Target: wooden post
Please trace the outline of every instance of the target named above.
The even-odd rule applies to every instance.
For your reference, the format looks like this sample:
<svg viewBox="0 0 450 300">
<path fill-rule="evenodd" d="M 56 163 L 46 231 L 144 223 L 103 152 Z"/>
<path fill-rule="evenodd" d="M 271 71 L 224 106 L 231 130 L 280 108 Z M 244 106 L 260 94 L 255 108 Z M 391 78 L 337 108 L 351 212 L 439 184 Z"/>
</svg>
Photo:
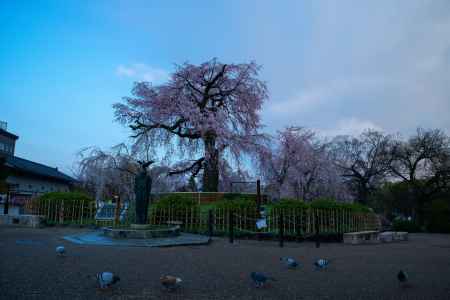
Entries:
<svg viewBox="0 0 450 300">
<path fill-rule="evenodd" d="M 228 221 L 229 229 L 229 241 L 230 243 L 234 243 L 234 219 L 233 210 L 231 209 L 229 209 Z"/>
<path fill-rule="evenodd" d="M 89 202 L 89 218 L 91 221 L 91 218 L 95 220 L 95 215 L 92 214 L 93 206 L 94 203 L 93 202 Z"/>
<path fill-rule="evenodd" d="M 297 242 L 299 242 L 301 238 L 301 220 L 300 222 L 302 215 L 302 210 L 298 211 L 297 211 L 294 217 L 295 219 L 295 228 L 294 228 L 296 236 Z"/>
<path fill-rule="evenodd" d="M 320 248 L 320 240 L 319 233 L 320 235 L 319 224 L 319 215 L 317 209 L 315 212 L 315 240 L 316 248 Z"/>
<path fill-rule="evenodd" d="M 260 212 L 261 204 L 261 192 L 260 185 L 260 181 L 258 178 L 257 183 L 257 192 L 256 201 L 258 213 Z"/>
<path fill-rule="evenodd" d="M 120 209 L 121 207 L 120 196 L 116 196 L 115 198 L 116 198 L 115 215 L 114 225 L 116 226 L 120 224 Z"/>
<path fill-rule="evenodd" d="M 80 221 L 81 225 L 83 225 L 83 220 L 84 206 L 84 200 L 82 200 L 81 205 L 81 223 Z"/>
<path fill-rule="evenodd" d="M 280 210 L 279 219 L 279 225 L 278 223 L 279 231 L 279 247 L 283 247 L 284 245 L 284 217 L 283 210 Z"/>
<path fill-rule="evenodd" d="M 60 211 L 59 220 L 60 224 L 63 224 L 64 222 L 64 200 L 62 200 L 61 203 L 60 207 Z"/>
<path fill-rule="evenodd" d="M 208 236 L 211 237 L 213 236 L 213 212 L 211 208 L 208 212 Z"/>
<path fill-rule="evenodd" d="M 6 199 L 4 205 L 4 215 L 8 215 L 9 207 L 9 201 L 10 195 L 9 188 L 7 188 Z"/>
</svg>

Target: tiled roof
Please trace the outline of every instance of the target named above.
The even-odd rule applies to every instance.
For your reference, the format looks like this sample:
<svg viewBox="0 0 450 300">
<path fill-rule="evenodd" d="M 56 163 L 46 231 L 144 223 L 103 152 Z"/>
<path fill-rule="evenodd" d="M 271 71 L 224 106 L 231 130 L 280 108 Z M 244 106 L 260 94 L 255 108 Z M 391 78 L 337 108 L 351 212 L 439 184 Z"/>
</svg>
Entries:
<svg viewBox="0 0 450 300">
<path fill-rule="evenodd" d="M 0 135 L 3 135 L 13 139 L 16 140 L 18 139 L 18 136 L 11 133 L 1 128 L 0 129 Z"/>
<path fill-rule="evenodd" d="M 6 156 L 6 165 L 11 168 L 17 170 L 27 173 L 49 178 L 61 181 L 68 182 L 73 182 L 77 180 L 57 170 L 57 168 L 52 168 L 48 166 L 31 161 L 15 156 Z"/>
</svg>

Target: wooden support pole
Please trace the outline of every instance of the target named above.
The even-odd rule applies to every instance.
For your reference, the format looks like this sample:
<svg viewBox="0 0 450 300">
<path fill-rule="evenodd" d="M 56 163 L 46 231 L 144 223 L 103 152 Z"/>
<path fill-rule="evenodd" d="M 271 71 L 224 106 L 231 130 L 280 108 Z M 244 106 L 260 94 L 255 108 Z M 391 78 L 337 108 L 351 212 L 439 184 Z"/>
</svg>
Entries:
<svg viewBox="0 0 450 300">
<path fill-rule="evenodd" d="M 208 236 L 211 237 L 213 236 L 213 223 L 214 225 L 213 212 L 211 208 L 209 211 L 208 209 Z"/>
<path fill-rule="evenodd" d="M 9 203 L 10 195 L 9 188 L 7 188 L 6 199 L 5 198 L 4 209 L 4 215 L 8 215 L 9 209 Z"/>
<path fill-rule="evenodd" d="M 261 194 L 260 181 L 258 178 L 257 183 L 257 190 L 256 201 L 258 213 L 260 212 L 261 204 Z"/>
<path fill-rule="evenodd" d="M 64 223 L 64 200 L 61 200 L 60 211 L 59 219 L 59 223 L 62 224 Z"/>
<path fill-rule="evenodd" d="M 301 236 L 301 221 L 302 211 L 300 210 L 299 212 L 298 210 L 294 217 L 295 219 L 295 233 L 297 241 L 298 242 L 300 242 Z"/>
<path fill-rule="evenodd" d="M 120 224 L 120 215 L 121 205 L 120 196 L 117 196 L 115 197 L 116 199 L 115 214 L 114 225 L 117 226 Z"/>
<path fill-rule="evenodd" d="M 315 242 L 316 248 L 320 248 L 320 237 L 319 220 L 319 215 L 317 210 L 316 209 L 315 216 Z"/>
<path fill-rule="evenodd" d="M 279 220 L 278 228 L 279 226 L 279 247 L 281 247 L 281 249 L 284 245 L 284 217 L 283 210 L 280 210 L 279 218 L 278 222 Z"/>
<path fill-rule="evenodd" d="M 230 243 L 234 243 L 234 219 L 233 210 L 231 209 L 230 208 L 228 216 L 229 234 L 229 241 Z"/>
</svg>

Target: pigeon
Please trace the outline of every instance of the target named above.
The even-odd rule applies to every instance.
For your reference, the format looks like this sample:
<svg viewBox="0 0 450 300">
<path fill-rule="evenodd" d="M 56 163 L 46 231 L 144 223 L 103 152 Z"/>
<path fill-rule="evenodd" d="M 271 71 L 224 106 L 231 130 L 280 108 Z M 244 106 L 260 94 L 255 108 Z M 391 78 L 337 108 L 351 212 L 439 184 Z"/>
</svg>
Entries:
<svg viewBox="0 0 450 300">
<path fill-rule="evenodd" d="M 406 272 L 402 270 L 401 269 L 397 275 L 398 281 L 399 279 L 400 284 L 406 284 L 408 280 L 408 276 Z"/>
<path fill-rule="evenodd" d="M 63 246 L 60 246 L 56 247 L 56 252 L 58 256 L 64 256 L 66 252 L 65 247 Z"/>
<path fill-rule="evenodd" d="M 256 272 L 252 272 L 250 275 L 251 278 L 256 285 L 256 287 L 261 287 L 269 280 L 276 281 L 276 279 L 272 277 L 269 277 L 262 273 Z"/>
<path fill-rule="evenodd" d="M 316 267 L 316 269 L 322 269 L 326 268 L 329 264 L 329 260 L 325 259 L 318 259 L 318 260 L 314 262 L 314 264 Z"/>
<path fill-rule="evenodd" d="M 160 281 L 163 286 L 168 290 L 172 290 L 178 287 L 182 280 L 181 278 L 169 275 L 165 275 L 160 277 Z"/>
<path fill-rule="evenodd" d="M 117 282 L 120 281 L 120 278 L 112 273 L 110 272 L 103 272 L 96 274 L 96 278 L 99 284 L 99 287 L 102 289 L 108 288 Z"/>
<path fill-rule="evenodd" d="M 299 265 L 299 264 L 294 258 L 288 257 L 282 257 L 281 256 L 280 261 L 284 261 L 287 267 L 293 269 L 297 268 Z"/>
</svg>

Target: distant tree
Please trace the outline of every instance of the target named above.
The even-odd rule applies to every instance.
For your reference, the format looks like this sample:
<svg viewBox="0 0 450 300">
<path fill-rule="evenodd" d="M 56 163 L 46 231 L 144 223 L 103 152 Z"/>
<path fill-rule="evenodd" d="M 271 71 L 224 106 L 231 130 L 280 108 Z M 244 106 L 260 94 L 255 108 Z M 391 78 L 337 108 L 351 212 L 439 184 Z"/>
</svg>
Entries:
<svg viewBox="0 0 450 300">
<path fill-rule="evenodd" d="M 392 158 L 391 154 L 392 144 L 392 137 L 373 130 L 367 130 L 358 137 L 341 136 L 335 138 L 332 144 L 332 150 L 334 163 L 339 168 L 341 175 L 345 180 L 351 189 L 355 191 L 357 202 L 367 203 L 369 194 L 381 185 L 384 181 L 390 169 Z"/>
<path fill-rule="evenodd" d="M 417 209 L 417 220 L 420 225 L 423 225 L 425 204 L 435 196 L 448 190 L 450 186 L 450 139 L 444 132 L 438 129 L 425 130 L 418 127 L 416 134 L 412 136 L 406 141 L 397 141 L 395 146 L 392 150 L 393 161 L 390 165 L 391 174 L 406 183 L 414 196 L 416 201 Z"/>
<path fill-rule="evenodd" d="M 244 170 L 238 167 L 234 170 L 230 165 L 227 160 L 223 159 L 220 163 L 219 168 L 219 191 L 226 192 L 251 192 L 256 193 L 256 184 L 249 181 L 255 181 L 246 170 Z M 248 184 L 243 183 L 248 181 Z M 232 188 L 231 190 L 232 183 L 234 183 Z M 241 182 L 238 185 L 237 182 Z"/>
<path fill-rule="evenodd" d="M 264 179 L 266 186 L 271 189 L 274 194 L 277 198 L 281 198 L 283 195 L 287 196 L 286 192 L 288 188 L 287 183 L 289 175 L 293 168 L 298 165 L 313 134 L 312 132 L 300 127 L 288 127 L 281 131 L 278 131 L 276 136 L 265 146 L 259 148 L 259 161 L 258 161 L 260 172 Z"/>
<path fill-rule="evenodd" d="M 140 171 L 142 164 L 148 164 L 151 162 L 147 151 L 145 157 L 141 151 L 136 152 L 131 150 L 125 144 L 120 144 L 112 148 L 112 151 L 106 151 L 93 147 L 84 149 L 79 152 L 80 161 L 79 162 L 78 178 L 84 188 L 94 194 L 97 202 L 104 197 L 111 197 L 114 195 L 118 195 L 127 200 L 134 199 L 134 181 L 135 177 Z M 148 170 L 152 180 L 152 190 L 157 191 L 165 188 L 164 178 L 170 168 L 162 166 L 154 166 Z"/>
<path fill-rule="evenodd" d="M 124 103 L 114 103 L 116 120 L 127 125 L 132 129 L 136 144 L 149 141 L 153 146 L 165 146 L 169 157 L 172 153 L 176 144 L 181 157 L 198 157 L 194 160 L 190 159 L 184 160 L 188 163 L 181 169 L 173 170 L 171 174 L 190 172 L 194 176 L 203 171 L 203 191 L 213 192 L 218 190 L 219 178 L 219 167 L 220 155 L 227 150 L 237 161 L 241 154 L 251 151 L 253 147 L 262 136 L 258 131 L 261 127 L 259 113 L 263 102 L 267 97 L 267 89 L 265 83 L 257 78 L 260 67 L 253 62 L 246 64 L 223 64 L 214 59 L 199 65 L 194 65 L 186 63 L 177 67 L 167 83 L 153 87 L 149 82 L 137 82 L 132 91 L 134 97 L 124 97 Z"/>
<path fill-rule="evenodd" d="M 339 171 L 334 164 L 330 156 L 329 148 L 329 144 L 312 138 L 304 143 L 296 161 L 289 173 L 287 182 L 291 186 L 293 194 L 297 199 L 301 199 L 305 201 L 310 201 L 316 198 L 333 198 L 342 201 L 347 201 L 351 199 L 348 190 L 340 176 Z"/>
</svg>

